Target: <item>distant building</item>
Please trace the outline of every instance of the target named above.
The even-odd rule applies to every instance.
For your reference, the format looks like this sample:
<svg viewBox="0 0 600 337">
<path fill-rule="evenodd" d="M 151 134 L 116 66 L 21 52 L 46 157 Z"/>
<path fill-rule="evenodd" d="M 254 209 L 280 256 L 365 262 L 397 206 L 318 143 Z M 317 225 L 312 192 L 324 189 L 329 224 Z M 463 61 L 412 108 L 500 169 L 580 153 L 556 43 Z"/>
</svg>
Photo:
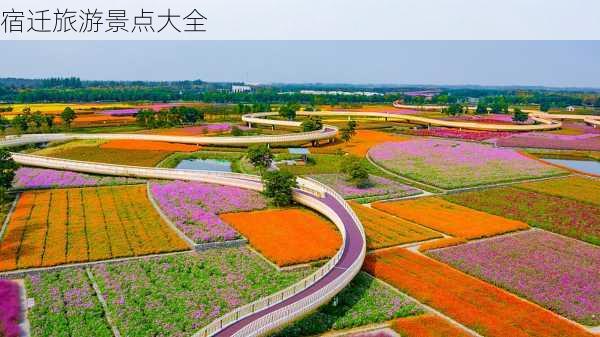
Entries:
<svg viewBox="0 0 600 337">
<path fill-rule="evenodd" d="M 421 91 L 416 91 L 406 92 L 402 93 L 406 96 L 413 97 L 422 97 L 426 100 L 430 100 L 435 96 L 440 94 L 442 92 L 439 90 L 419 90 Z"/>
<path fill-rule="evenodd" d="M 251 86 L 243 85 L 232 85 L 231 90 L 233 93 L 237 93 L 248 92 L 252 90 L 252 88 Z"/>
<path fill-rule="evenodd" d="M 373 96 L 383 96 L 383 94 L 375 92 L 359 91 L 352 92 L 346 91 L 330 91 L 308 90 L 300 90 L 301 95 L 302 94 L 313 95 L 352 95 Z"/>
<path fill-rule="evenodd" d="M 565 109 L 569 112 L 574 112 L 575 110 L 576 109 L 572 106 L 569 106 Z"/>
</svg>

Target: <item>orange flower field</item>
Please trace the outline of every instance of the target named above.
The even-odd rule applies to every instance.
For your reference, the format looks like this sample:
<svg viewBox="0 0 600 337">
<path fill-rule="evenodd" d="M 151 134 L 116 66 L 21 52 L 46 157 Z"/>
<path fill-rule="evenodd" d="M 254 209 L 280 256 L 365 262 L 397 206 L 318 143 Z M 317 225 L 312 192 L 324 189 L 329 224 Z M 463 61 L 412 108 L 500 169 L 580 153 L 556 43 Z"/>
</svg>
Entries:
<svg viewBox="0 0 600 337">
<path fill-rule="evenodd" d="M 137 150 L 163 151 L 170 152 L 192 152 L 200 150 L 199 146 L 187 144 L 180 144 L 156 141 L 127 140 L 112 140 L 100 145 L 100 148 L 105 149 L 114 149 Z"/>
<path fill-rule="evenodd" d="M 468 241 L 462 238 L 448 237 L 449 238 L 444 238 L 437 240 L 421 244 L 419 247 L 419 251 L 424 252 L 430 250 L 449 247 L 459 245 L 467 242 Z"/>
<path fill-rule="evenodd" d="M 379 202 L 373 203 L 373 207 L 391 214 L 450 235 L 467 239 L 473 239 L 492 236 L 505 233 L 529 228 L 526 224 L 520 221 L 512 220 L 472 209 L 452 203 L 436 197 L 428 197 L 409 200 L 388 202 Z"/>
<path fill-rule="evenodd" d="M 7 230 L 0 244 L 0 271 L 39 267 L 47 267 L 63 264 L 102 260 L 121 257 L 136 256 L 189 249 L 188 244 L 164 223 L 147 198 L 145 185 L 133 185 L 131 186 L 82 188 L 29 191 L 23 193 L 9 222 Z"/>
<path fill-rule="evenodd" d="M 326 144 L 319 147 L 311 147 L 310 149 L 311 153 L 334 153 L 339 150 L 345 152 L 362 157 L 365 157 L 371 147 L 379 143 L 392 141 L 397 142 L 409 139 L 408 137 L 398 136 L 379 131 L 371 130 L 357 130 L 355 135 L 347 142 L 336 143 L 330 145 Z"/>
<path fill-rule="evenodd" d="M 363 268 L 373 275 L 396 287 L 401 291 L 438 310 L 464 325 L 487 337 L 568 337 L 595 336 L 579 326 L 564 319 L 549 311 L 515 296 L 490 284 L 467 275 L 444 264 L 405 249 L 399 248 L 375 253 L 368 255 Z"/>
<path fill-rule="evenodd" d="M 467 332 L 436 315 L 430 314 L 426 314 L 417 316 L 402 318 L 395 320 L 392 324 L 392 328 L 404 337 L 472 337 Z"/>
<path fill-rule="evenodd" d="M 414 242 L 427 240 L 441 237 L 443 236 L 429 229 L 388 214 L 379 210 L 367 207 L 355 202 L 351 201 L 349 203 L 361 221 L 365 229 L 367 240 L 367 249 L 375 249 L 384 248 Z"/>
<path fill-rule="evenodd" d="M 320 260 L 333 256 L 342 245 L 341 237 L 334 225 L 308 211 L 299 209 L 271 209 L 261 211 L 230 213 L 220 214 L 221 219 L 231 225 L 249 240 L 250 244 L 267 258 L 272 261 L 280 267 Z"/>
<path fill-rule="evenodd" d="M 570 177 L 532 182 L 518 184 L 515 187 L 533 191 L 576 200 L 600 205 L 600 179 L 592 178 L 586 178 L 582 176 L 570 176 Z"/>
</svg>

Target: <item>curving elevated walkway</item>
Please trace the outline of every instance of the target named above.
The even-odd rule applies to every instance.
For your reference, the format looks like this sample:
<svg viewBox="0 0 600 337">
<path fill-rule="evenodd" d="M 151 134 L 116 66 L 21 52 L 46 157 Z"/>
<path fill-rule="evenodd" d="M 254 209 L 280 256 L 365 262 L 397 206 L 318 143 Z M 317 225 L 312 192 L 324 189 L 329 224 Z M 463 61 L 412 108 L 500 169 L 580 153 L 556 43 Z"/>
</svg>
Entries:
<svg viewBox="0 0 600 337">
<path fill-rule="evenodd" d="M 363 227 L 358 218 L 343 198 L 329 187 L 314 180 L 298 178 L 299 188 L 294 190 L 293 195 L 295 201 L 319 212 L 330 219 L 339 229 L 343 239 L 343 245 L 332 259 L 310 276 L 279 292 L 236 309 L 211 323 L 196 333 L 194 337 L 223 336 L 258 336 L 290 322 L 314 310 L 327 302 L 347 285 L 361 269 L 366 252 L 366 241 Z M 166 169 L 107 164 L 51 158 L 26 154 L 12 153 L 12 158 L 18 163 L 24 165 L 107 175 L 140 177 L 145 178 L 174 179 L 208 182 L 251 189 L 261 191 L 263 187 L 260 178 L 256 176 L 235 173 Z"/>
</svg>

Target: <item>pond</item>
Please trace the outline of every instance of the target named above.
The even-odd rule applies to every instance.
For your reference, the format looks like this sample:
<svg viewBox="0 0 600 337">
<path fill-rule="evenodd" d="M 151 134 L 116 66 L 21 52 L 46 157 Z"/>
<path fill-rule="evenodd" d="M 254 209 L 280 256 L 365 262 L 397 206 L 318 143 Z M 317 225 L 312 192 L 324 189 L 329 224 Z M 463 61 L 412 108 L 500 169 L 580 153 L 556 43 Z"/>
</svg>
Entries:
<svg viewBox="0 0 600 337">
<path fill-rule="evenodd" d="M 231 161 L 222 159 L 184 159 L 174 168 L 178 169 L 199 170 L 217 171 L 226 172 L 232 172 L 232 165 Z"/>
<path fill-rule="evenodd" d="M 559 165 L 573 169 L 581 172 L 593 174 L 600 175 L 600 162 L 591 160 L 575 160 L 555 159 L 543 158 L 541 159 L 550 163 Z"/>
</svg>

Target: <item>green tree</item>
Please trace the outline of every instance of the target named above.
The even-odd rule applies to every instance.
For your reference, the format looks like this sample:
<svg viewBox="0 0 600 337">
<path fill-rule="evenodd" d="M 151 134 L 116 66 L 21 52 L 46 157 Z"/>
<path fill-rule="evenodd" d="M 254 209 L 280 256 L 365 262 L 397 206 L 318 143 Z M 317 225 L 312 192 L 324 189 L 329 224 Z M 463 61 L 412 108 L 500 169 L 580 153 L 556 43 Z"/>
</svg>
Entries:
<svg viewBox="0 0 600 337">
<path fill-rule="evenodd" d="M 39 130 L 41 127 L 44 121 L 43 115 L 38 110 L 31 115 L 31 119 L 35 126 L 35 128 Z"/>
<path fill-rule="evenodd" d="M 19 133 L 25 132 L 28 130 L 29 126 L 28 121 L 28 117 L 24 115 L 18 114 L 18 115 L 14 117 L 11 121 L 11 123 L 13 127 Z"/>
<path fill-rule="evenodd" d="M 475 112 L 477 114 L 486 114 L 488 112 L 487 105 L 481 102 L 480 101 L 477 105 Z"/>
<path fill-rule="evenodd" d="M 235 125 L 231 127 L 231 135 L 234 136 L 238 137 L 239 136 L 243 136 L 244 134 L 243 130 L 241 130 L 237 125 L 236 127 Z"/>
<path fill-rule="evenodd" d="M 550 104 L 546 102 L 541 102 L 543 103 L 540 103 L 539 107 L 540 111 L 544 112 L 548 112 L 550 108 Z"/>
<path fill-rule="evenodd" d="M 360 188 L 368 187 L 369 183 L 369 174 L 368 170 L 363 161 L 359 158 L 355 156 L 347 156 L 342 163 L 342 173 L 346 174 L 349 181 L 350 181 L 356 186 Z"/>
<path fill-rule="evenodd" d="M 271 166 L 273 159 L 273 155 L 269 147 L 265 144 L 249 146 L 247 152 L 247 157 L 250 162 L 256 167 L 262 170 L 264 170 Z"/>
<path fill-rule="evenodd" d="M 10 124 L 10 121 L 2 116 L 0 116 L 0 133 L 4 134 L 6 130 Z"/>
<path fill-rule="evenodd" d="M 12 158 L 10 154 L 6 149 L 0 148 L 0 186 L 7 189 L 11 187 L 15 174 L 15 172 L 18 167 L 16 163 Z"/>
<path fill-rule="evenodd" d="M 442 110 L 449 115 L 453 116 L 458 115 L 463 113 L 464 109 L 462 105 L 457 103 L 452 103 L 454 104 L 450 104 L 446 109 Z"/>
<path fill-rule="evenodd" d="M 289 120 L 294 120 L 296 117 L 296 112 L 299 108 L 300 107 L 296 104 L 285 104 L 280 107 L 279 111 L 279 115 Z"/>
<path fill-rule="evenodd" d="M 49 130 L 53 129 L 54 117 L 55 116 L 47 114 L 43 116 L 43 118 L 44 122 Z"/>
<path fill-rule="evenodd" d="M 349 120 L 346 126 L 347 127 L 342 128 L 341 131 L 341 139 L 345 142 L 347 142 L 356 134 L 357 122 L 353 120 Z"/>
<path fill-rule="evenodd" d="M 323 127 L 322 120 L 320 117 L 310 117 L 310 118 L 306 120 L 301 123 L 301 127 L 304 132 L 314 131 L 319 130 Z"/>
<path fill-rule="evenodd" d="M 65 108 L 61 114 L 62 115 L 60 115 L 63 122 L 66 126 L 68 128 L 70 128 L 71 124 L 76 117 L 76 113 L 75 112 L 72 108 L 68 107 L 65 107 Z"/>
<path fill-rule="evenodd" d="M 528 117 L 528 113 L 524 112 L 520 109 L 519 108 L 515 108 L 513 112 L 513 115 L 512 120 L 519 123 L 527 121 Z"/>
<path fill-rule="evenodd" d="M 262 179 L 264 187 L 264 191 L 263 192 L 265 196 L 271 199 L 272 204 L 279 207 L 290 205 L 293 200 L 293 188 L 298 186 L 297 183 L 296 178 L 292 173 L 285 171 L 264 171 L 262 175 Z"/>
</svg>

